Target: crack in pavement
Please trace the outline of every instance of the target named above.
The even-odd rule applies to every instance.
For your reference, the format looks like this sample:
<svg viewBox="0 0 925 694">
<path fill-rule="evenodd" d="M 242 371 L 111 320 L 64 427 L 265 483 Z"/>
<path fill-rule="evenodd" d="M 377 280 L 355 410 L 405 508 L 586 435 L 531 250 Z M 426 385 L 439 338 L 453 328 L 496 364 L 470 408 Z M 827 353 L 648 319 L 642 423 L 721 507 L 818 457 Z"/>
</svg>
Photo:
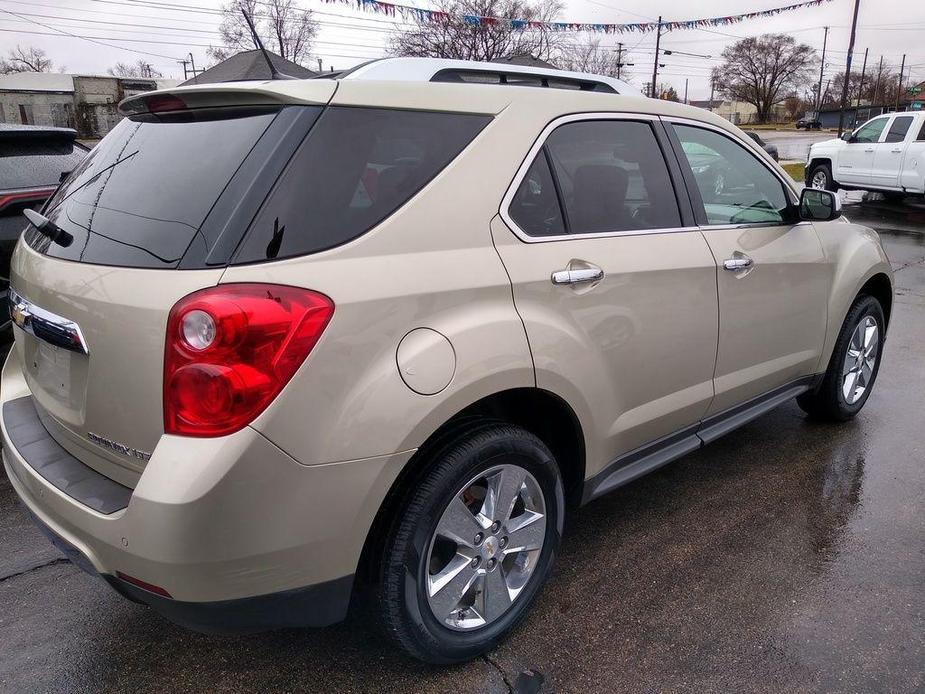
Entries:
<svg viewBox="0 0 925 694">
<path fill-rule="evenodd" d="M 912 261 L 902 264 L 898 267 L 893 270 L 894 273 L 898 272 L 912 266 L 921 264 L 925 263 L 925 256 L 918 260 Z"/>
<path fill-rule="evenodd" d="M 515 690 L 508 678 L 505 672 L 501 666 L 490 658 L 487 654 L 482 655 L 482 659 L 496 670 L 498 671 L 509 693 L 513 694 Z"/>
<path fill-rule="evenodd" d="M 71 563 L 70 560 L 65 557 L 58 557 L 47 562 L 33 566 L 29 568 L 8 575 L 0 576 L 0 583 L 29 573 L 43 568 L 64 563 Z"/>
</svg>

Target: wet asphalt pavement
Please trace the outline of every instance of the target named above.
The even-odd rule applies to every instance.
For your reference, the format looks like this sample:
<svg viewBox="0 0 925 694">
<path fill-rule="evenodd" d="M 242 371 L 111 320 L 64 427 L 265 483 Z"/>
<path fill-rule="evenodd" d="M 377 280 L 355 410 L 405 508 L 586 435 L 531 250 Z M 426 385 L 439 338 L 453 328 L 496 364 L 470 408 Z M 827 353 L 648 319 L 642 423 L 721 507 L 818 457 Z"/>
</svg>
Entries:
<svg viewBox="0 0 925 694">
<path fill-rule="evenodd" d="M 778 147 L 779 156 L 782 161 L 798 161 L 805 162 L 810 146 L 814 143 L 835 138 L 837 134 L 825 131 L 763 131 L 757 131 L 766 142 L 774 144 Z M 749 126 L 741 126 L 747 130 Z"/>
<path fill-rule="evenodd" d="M 572 516 L 554 575 L 529 617 L 508 642 L 487 657 L 456 668 L 429 668 L 399 655 L 359 617 L 327 630 L 219 638 L 190 633 L 123 599 L 64 560 L 29 523 L 4 476 L 0 474 L 0 691 L 248 691 L 529 692 L 541 685 L 543 692 L 732 691 L 925 692 L 925 341 L 925 207 L 871 202 L 845 206 L 847 215 L 880 228 L 897 276 L 895 306 L 878 382 L 864 410 L 852 423 L 836 426 L 812 423 L 790 402 L 702 450 L 585 507 Z"/>
</svg>

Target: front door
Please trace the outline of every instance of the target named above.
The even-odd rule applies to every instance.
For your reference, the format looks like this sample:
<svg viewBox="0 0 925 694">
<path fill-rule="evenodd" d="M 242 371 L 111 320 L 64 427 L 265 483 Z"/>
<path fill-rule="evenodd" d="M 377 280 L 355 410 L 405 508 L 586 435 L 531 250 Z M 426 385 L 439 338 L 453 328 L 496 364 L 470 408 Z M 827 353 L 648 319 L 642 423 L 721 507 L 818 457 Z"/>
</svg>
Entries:
<svg viewBox="0 0 925 694">
<path fill-rule="evenodd" d="M 532 150 L 491 226 L 495 244 L 512 281 L 515 304 L 523 320 L 534 359 L 538 387 L 563 396 L 592 427 L 585 430 L 587 473 L 592 475 L 623 454 L 699 422 L 713 396 L 712 379 L 717 343 L 717 302 L 714 260 L 701 232 L 693 224 L 689 202 L 683 218 L 673 184 L 680 184 L 678 164 L 673 163 L 674 181 L 662 152 L 668 144 L 653 117 L 569 116 L 550 126 Z"/>
<path fill-rule="evenodd" d="M 700 194 L 703 232 L 716 260 L 720 316 L 718 350 L 714 383 L 715 397 L 709 409 L 709 415 L 717 414 L 813 373 L 821 355 L 826 327 L 828 283 L 821 244 L 811 223 L 796 221 L 796 198 L 769 166 L 729 135 L 709 127 L 683 123 L 672 124 L 690 168 L 689 175 L 695 182 L 692 198 Z M 715 185 L 717 171 L 722 171 L 726 185 L 719 192 Z"/>
<path fill-rule="evenodd" d="M 833 173 L 835 180 L 840 183 L 860 185 L 869 185 L 871 181 L 870 175 L 874 165 L 874 155 L 876 145 L 880 140 L 890 116 L 882 116 L 869 121 L 856 130 L 838 153 L 836 169 Z"/>
<path fill-rule="evenodd" d="M 900 185 L 899 181 L 905 153 L 904 141 L 916 116 L 910 115 L 896 115 L 891 121 L 882 142 L 874 144 L 874 162 L 872 168 L 870 185 L 875 188 L 896 188 Z"/>
</svg>

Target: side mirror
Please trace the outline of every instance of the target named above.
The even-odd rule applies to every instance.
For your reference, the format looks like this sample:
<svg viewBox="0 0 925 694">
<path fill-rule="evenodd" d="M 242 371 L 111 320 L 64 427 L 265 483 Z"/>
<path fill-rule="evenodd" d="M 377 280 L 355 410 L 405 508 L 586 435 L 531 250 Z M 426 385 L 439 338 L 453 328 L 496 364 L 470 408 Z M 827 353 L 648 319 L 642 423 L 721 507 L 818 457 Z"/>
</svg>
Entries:
<svg viewBox="0 0 925 694">
<path fill-rule="evenodd" d="M 845 131 L 841 136 L 841 139 L 846 142 L 850 142 L 852 141 L 853 133 L 849 131 Z"/>
<path fill-rule="evenodd" d="M 804 188 L 801 193 L 799 210 L 801 219 L 811 221 L 831 221 L 837 219 L 841 216 L 841 202 L 837 194 L 829 191 L 813 188 Z"/>
</svg>

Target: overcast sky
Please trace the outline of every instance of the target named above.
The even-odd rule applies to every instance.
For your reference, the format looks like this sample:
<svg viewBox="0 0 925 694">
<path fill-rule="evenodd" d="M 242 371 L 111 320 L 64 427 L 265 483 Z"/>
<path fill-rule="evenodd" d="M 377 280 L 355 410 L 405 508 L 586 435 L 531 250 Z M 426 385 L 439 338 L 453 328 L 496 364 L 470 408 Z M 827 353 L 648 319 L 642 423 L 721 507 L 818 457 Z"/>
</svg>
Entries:
<svg viewBox="0 0 925 694">
<path fill-rule="evenodd" d="M 166 76 L 183 78 L 183 68 L 177 61 L 191 52 L 198 68 L 209 64 L 205 48 L 220 41 L 217 30 L 221 0 L 0 0 L 0 54 L 5 55 L 15 44 L 41 46 L 58 67 L 74 73 L 101 74 L 116 62 L 133 62 L 142 57 Z M 683 98 L 685 79 L 689 79 L 689 99 L 703 99 L 709 96 L 708 72 L 725 46 L 740 38 L 770 32 L 785 32 L 821 51 L 824 26 L 829 26 L 826 77 L 844 69 L 854 0 L 834 0 L 821 6 L 782 14 L 775 17 L 701 30 L 674 31 L 662 36 L 662 48 L 712 56 L 705 58 L 678 55 L 664 56 L 660 80 L 672 84 Z M 865 48 L 870 48 L 869 71 L 882 58 L 898 68 L 904 52 L 913 81 L 925 81 L 925 3 L 920 0 L 861 0 L 853 69 L 860 70 Z M 321 0 L 300 0 L 303 7 L 314 10 L 322 28 L 313 54 L 322 60 L 324 68 L 342 69 L 382 54 L 389 32 L 401 26 L 381 15 L 360 13 L 348 5 L 326 3 Z M 670 0 L 565 0 L 562 21 L 619 23 L 655 20 L 660 12 L 666 20 L 682 20 L 742 13 L 791 4 L 797 0 L 702 0 L 693 3 Z M 639 88 L 651 78 L 655 34 L 600 35 L 603 45 L 615 47 L 620 40 L 630 51 L 628 77 Z M 565 40 L 579 42 L 589 39 L 587 34 L 568 34 Z M 428 7 L 426 0 L 399 0 L 404 4 Z M 60 31 L 94 39 L 71 38 Z"/>
</svg>

